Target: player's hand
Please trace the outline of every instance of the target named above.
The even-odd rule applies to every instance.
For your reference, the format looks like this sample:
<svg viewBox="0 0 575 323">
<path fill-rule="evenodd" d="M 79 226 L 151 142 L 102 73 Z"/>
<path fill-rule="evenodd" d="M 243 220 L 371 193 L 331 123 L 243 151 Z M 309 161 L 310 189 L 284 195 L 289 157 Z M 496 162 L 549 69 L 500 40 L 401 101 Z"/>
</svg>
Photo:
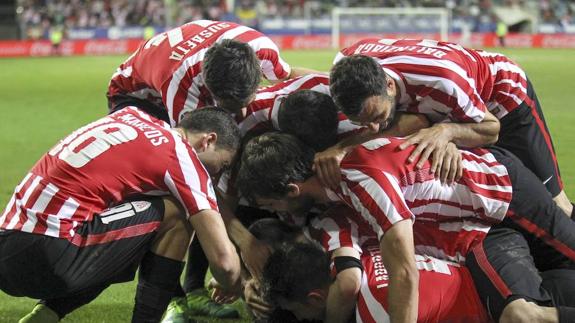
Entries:
<svg viewBox="0 0 575 323">
<path fill-rule="evenodd" d="M 208 289 L 212 289 L 211 297 L 214 302 L 221 304 L 227 303 L 225 304 L 231 303 L 237 300 L 241 294 L 241 290 L 240 286 L 236 286 L 233 291 L 223 289 L 221 285 L 212 277 L 208 283 Z"/>
<path fill-rule="evenodd" d="M 262 277 L 263 269 L 268 259 L 272 252 L 271 247 L 266 243 L 259 240 L 255 238 L 251 238 L 246 245 L 242 246 L 241 250 L 241 257 L 243 262 L 248 270 L 252 276 L 259 280 Z"/>
<path fill-rule="evenodd" d="M 438 160 L 441 159 L 438 163 L 439 165 L 435 173 L 436 177 L 440 179 L 442 183 L 446 183 L 450 185 L 461 178 L 463 170 L 462 157 L 461 151 L 457 147 L 455 144 L 450 142 L 447 146 L 445 152 L 442 157 L 438 157 Z M 433 161 L 435 164 L 435 156 Z"/>
<path fill-rule="evenodd" d="M 266 318 L 270 315 L 273 310 L 273 307 L 263 300 L 259 283 L 254 279 L 250 279 L 245 285 L 244 292 L 244 296 L 246 304 L 255 317 L 259 319 Z"/>
<path fill-rule="evenodd" d="M 337 189 L 341 181 L 340 163 L 347 153 L 346 149 L 340 147 L 336 145 L 327 149 L 324 151 L 316 153 L 314 159 L 313 170 L 323 186 L 332 189 Z"/>
<path fill-rule="evenodd" d="M 408 158 L 408 163 L 413 163 L 417 161 L 416 169 L 421 169 L 426 161 L 431 157 L 432 161 L 430 171 L 436 175 L 436 178 L 441 178 L 441 174 L 446 155 L 448 152 L 448 147 L 451 138 L 442 124 L 437 124 L 431 127 L 419 130 L 419 131 L 407 137 L 405 141 L 398 147 L 403 150 L 414 144 L 418 146 L 416 148 Z M 451 165 L 453 158 L 452 149 L 446 158 L 450 161 L 445 165 L 447 166 Z M 448 167 L 448 174 L 451 169 Z"/>
</svg>

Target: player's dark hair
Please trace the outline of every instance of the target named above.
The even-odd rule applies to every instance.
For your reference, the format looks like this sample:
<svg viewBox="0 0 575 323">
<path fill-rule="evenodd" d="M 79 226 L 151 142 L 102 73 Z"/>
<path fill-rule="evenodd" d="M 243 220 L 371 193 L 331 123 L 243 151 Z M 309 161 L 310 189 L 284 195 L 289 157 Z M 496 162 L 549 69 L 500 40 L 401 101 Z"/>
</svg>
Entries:
<svg viewBox="0 0 575 323">
<path fill-rule="evenodd" d="M 264 218 L 257 221 L 250 225 L 249 230 L 257 239 L 265 242 L 271 245 L 273 249 L 278 249 L 283 243 L 292 243 L 296 241 L 298 237 L 302 234 L 302 230 L 298 227 L 275 218 Z"/>
<path fill-rule="evenodd" d="M 360 55 L 353 55 L 342 59 L 333 66 L 330 73 L 330 91 L 333 99 L 337 106 L 348 116 L 357 116 L 362 111 L 364 101 L 372 96 L 379 95 L 387 97 L 386 84 L 386 75 L 382 68 L 373 58 Z"/>
<path fill-rule="evenodd" d="M 302 302 L 310 291 L 317 289 L 323 289 L 331 283 L 330 270 L 330 259 L 328 255 L 321 247 L 314 243 L 297 243 L 295 244 L 288 244 L 273 252 L 269 258 L 264 268 L 262 280 L 262 287 L 265 299 L 272 304 L 276 304 L 279 299 Z"/>
<path fill-rule="evenodd" d="M 257 89 L 261 80 L 261 72 L 260 63 L 254 51 L 248 44 L 228 39 L 226 39 L 211 46 L 206 53 L 202 65 L 204 81 L 208 89 L 217 100 L 219 107 L 231 112 L 236 112 L 240 109 L 248 104 L 250 99 Z"/>
<path fill-rule="evenodd" d="M 322 151 L 336 144 L 337 143 L 338 113 L 335 104 L 329 95 L 310 90 L 300 90 L 287 96 L 283 102 L 278 114 L 278 118 L 279 126 L 281 130 L 294 135 L 312 148 L 317 151 Z"/>
<path fill-rule="evenodd" d="M 217 135 L 217 147 L 235 151 L 239 148 L 241 140 L 241 133 L 235 121 L 231 115 L 223 109 L 214 107 L 206 107 L 186 113 L 178 125 L 180 127 L 192 133 L 205 132 L 215 132 Z"/>
<path fill-rule="evenodd" d="M 312 167 L 315 151 L 292 135 L 283 133 L 268 133 L 252 138 L 243 149 L 237 181 L 237 186 L 243 196 L 254 202 L 255 197 L 274 198 L 283 198 L 288 192 L 288 184 L 296 182 L 302 182 L 313 175 Z"/>
</svg>

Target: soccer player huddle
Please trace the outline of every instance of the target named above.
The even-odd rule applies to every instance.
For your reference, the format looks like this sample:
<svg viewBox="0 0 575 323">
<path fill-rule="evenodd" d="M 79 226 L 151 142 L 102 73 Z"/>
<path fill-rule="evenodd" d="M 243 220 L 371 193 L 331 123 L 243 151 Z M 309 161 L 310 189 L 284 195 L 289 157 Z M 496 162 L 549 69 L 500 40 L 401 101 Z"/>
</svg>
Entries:
<svg viewBox="0 0 575 323">
<path fill-rule="evenodd" d="M 525 71 L 504 55 L 466 48 L 450 42 L 407 39 L 364 39 L 338 52 L 330 71 L 320 72 L 287 65 L 274 42 L 259 32 L 232 22 L 194 21 L 150 38 L 114 72 L 107 93 L 109 114 L 71 133 L 40 159 L 19 184 L 0 218 L 0 289 L 11 295 L 40 299 L 39 304 L 19 322 L 55 322 L 94 299 L 111 284 L 138 279 L 132 322 L 192 322 L 191 316 L 238 317 L 238 311 L 226 304 L 243 297 L 253 320 L 260 322 L 294 322 L 304 320 L 337 322 L 575 322 L 575 226 L 572 206 L 563 189 L 555 152 L 537 97 Z M 211 300 L 203 283 L 209 266 Z M 260 87 L 263 76 L 272 85 Z M 179 282 L 187 260 L 183 283 Z"/>
</svg>

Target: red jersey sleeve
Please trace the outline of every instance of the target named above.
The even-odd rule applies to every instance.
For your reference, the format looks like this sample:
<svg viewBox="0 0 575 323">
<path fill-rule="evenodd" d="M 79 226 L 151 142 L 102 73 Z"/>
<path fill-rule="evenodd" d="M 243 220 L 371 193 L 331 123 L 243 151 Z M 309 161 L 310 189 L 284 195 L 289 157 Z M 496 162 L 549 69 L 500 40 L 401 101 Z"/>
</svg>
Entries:
<svg viewBox="0 0 575 323">
<path fill-rule="evenodd" d="M 291 67 L 281 58 L 278 46 L 268 37 L 262 35 L 262 36 L 249 42 L 250 46 L 254 49 L 256 55 L 260 61 L 262 72 L 264 76 L 267 80 L 274 81 L 280 80 L 288 78 L 291 73 Z"/>
</svg>

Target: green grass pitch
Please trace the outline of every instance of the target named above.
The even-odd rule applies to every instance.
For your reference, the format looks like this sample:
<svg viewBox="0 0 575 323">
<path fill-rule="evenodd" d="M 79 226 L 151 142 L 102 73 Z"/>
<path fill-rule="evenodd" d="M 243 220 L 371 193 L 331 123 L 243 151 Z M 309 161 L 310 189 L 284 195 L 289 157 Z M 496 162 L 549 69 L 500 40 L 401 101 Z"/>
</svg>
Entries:
<svg viewBox="0 0 575 323">
<path fill-rule="evenodd" d="M 125 57 L 107 57 L 34 58 L 16 59 L 0 59 L 0 148 L 0 209 L 4 208 L 12 193 L 13 189 L 35 162 L 58 140 L 73 130 L 106 114 L 107 108 L 105 94 L 109 78 Z M 527 72 L 536 90 L 542 105 L 547 123 L 553 138 L 561 168 L 566 190 L 571 199 L 575 199 L 575 152 L 571 150 L 575 145 L 575 133 L 572 129 L 575 124 L 575 93 L 573 89 L 573 72 L 575 68 L 575 50 L 514 49 L 502 51 L 521 65 Z M 133 301 L 135 282 L 113 286 L 96 300 L 67 317 L 62 322 L 129 322 Z M 283 56 L 292 65 L 328 71 L 335 51 L 285 51 Z M 15 322 L 33 307 L 35 300 L 23 298 L 14 298 L 0 292 L 0 322 Z"/>
</svg>

